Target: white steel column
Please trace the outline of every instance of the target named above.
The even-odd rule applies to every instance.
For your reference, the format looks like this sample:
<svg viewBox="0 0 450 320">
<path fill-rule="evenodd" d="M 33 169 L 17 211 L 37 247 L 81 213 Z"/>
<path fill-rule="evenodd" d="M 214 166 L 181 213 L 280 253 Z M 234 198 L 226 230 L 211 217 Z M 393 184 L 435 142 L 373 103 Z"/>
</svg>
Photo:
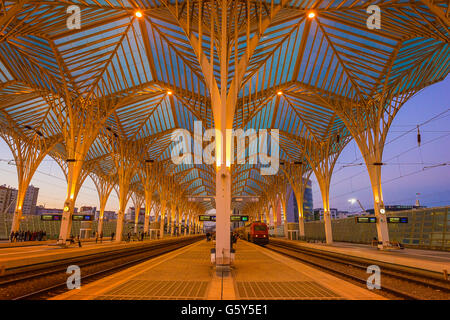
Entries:
<svg viewBox="0 0 450 320">
<path fill-rule="evenodd" d="M 216 176 L 216 265 L 230 265 L 230 223 L 231 201 L 231 177 L 230 170 L 223 163 L 217 171 Z"/>
</svg>

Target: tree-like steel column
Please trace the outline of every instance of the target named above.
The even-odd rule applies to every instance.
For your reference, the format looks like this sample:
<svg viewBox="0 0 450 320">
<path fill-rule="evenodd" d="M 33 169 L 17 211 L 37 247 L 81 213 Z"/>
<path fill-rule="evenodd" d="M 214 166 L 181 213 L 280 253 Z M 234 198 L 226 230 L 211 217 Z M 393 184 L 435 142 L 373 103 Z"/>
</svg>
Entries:
<svg viewBox="0 0 450 320">
<path fill-rule="evenodd" d="M 171 236 L 174 236 L 175 225 L 176 217 L 176 213 L 177 205 L 173 199 L 171 201 L 171 206 L 170 204 L 171 209 L 170 222 L 170 232 Z"/>
<path fill-rule="evenodd" d="M 310 144 L 309 152 L 307 154 L 307 158 L 313 170 L 318 181 L 322 197 L 324 221 L 325 228 L 326 242 L 328 244 L 332 244 L 333 242 L 331 221 L 329 197 L 330 182 L 335 164 L 339 155 L 340 150 L 334 149 L 338 146 L 332 144 L 330 138 L 326 143 L 318 145 L 313 143 Z"/>
<path fill-rule="evenodd" d="M 338 115 L 343 121 L 357 144 L 364 159 L 370 179 L 372 189 L 374 204 L 374 211 L 377 218 L 377 231 L 378 239 L 384 248 L 389 245 L 389 235 L 382 190 L 381 181 L 381 173 L 383 152 L 388 132 L 394 118 L 404 103 L 421 88 L 414 88 L 404 94 L 399 90 L 418 77 L 416 73 L 408 74 L 399 78 L 395 84 L 388 84 L 389 75 L 391 71 L 393 61 L 396 55 L 394 55 L 391 62 L 386 68 L 386 82 L 383 87 L 382 91 L 371 98 L 358 104 L 354 102 L 342 99 L 338 102 L 331 102 Z M 430 55 L 425 58 L 431 61 L 423 66 L 423 70 L 417 71 L 425 81 L 431 74 L 436 71 L 431 63 L 432 59 Z"/>
<path fill-rule="evenodd" d="M 112 156 L 118 183 L 118 188 L 116 189 L 119 199 L 119 208 L 116 229 L 116 241 L 118 242 L 122 241 L 123 225 L 126 206 L 131 196 L 132 192 L 131 188 L 133 180 L 137 172 L 138 160 L 136 156 L 138 153 L 134 144 L 113 135 L 107 132 L 108 143 L 112 152 Z"/>
<path fill-rule="evenodd" d="M 78 176 L 77 182 L 73 188 L 73 199 L 72 208 L 67 202 L 63 210 L 63 218 L 65 213 L 69 213 L 73 214 L 75 203 L 78 194 L 84 182 L 89 174 L 97 164 L 97 160 L 85 160 L 81 166 Z M 60 155 L 59 156 L 55 156 L 51 156 L 60 167 L 64 174 L 67 182 L 69 186 L 69 183 L 71 161 L 64 160 L 64 157 Z M 68 222 L 66 226 L 69 234 L 71 231 L 72 221 L 71 216 L 65 221 Z M 65 243 L 64 239 L 60 237 L 58 242 Z M 51 152 L 57 154 L 59 152 Z"/>
<path fill-rule="evenodd" d="M 161 199 L 161 204 L 160 221 L 160 239 L 163 239 L 164 237 L 164 227 L 166 215 L 167 200 L 164 198 Z"/>
<path fill-rule="evenodd" d="M 157 180 L 159 172 L 158 173 L 159 166 L 155 163 L 147 162 L 145 161 L 140 171 L 138 171 L 139 177 L 144 189 L 145 212 L 144 221 L 144 227 L 143 232 L 148 235 L 149 231 L 150 216 L 153 205 L 153 194 L 155 190 L 158 180 Z"/>
<path fill-rule="evenodd" d="M 280 203 L 283 213 L 282 220 L 283 218 L 284 228 L 284 235 L 287 239 L 288 238 L 287 217 L 286 213 L 287 207 L 287 203 L 289 196 L 289 194 L 287 194 L 287 188 L 288 180 L 285 175 L 275 175 L 273 179 L 271 180 L 273 181 L 272 185 L 274 189 L 275 190 L 276 190 L 277 199 L 275 203 Z"/>
<path fill-rule="evenodd" d="M 140 211 L 142 204 L 144 201 L 144 197 L 141 195 L 135 192 L 134 192 L 131 197 L 134 205 L 135 212 L 134 229 L 134 233 L 137 233 Z"/>
<path fill-rule="evenodd" d="M 297 163 L 290 163 L 280 167 L 288 179 L 290 184 L 292 188 L 298 205 L 299 235 L 300 238 L 305 238 L 304 212 L 304 193 L 306 189 L 309 178 L 313 170 L 308 169 L 308 164 L 305 162 L 299 162 Z"/>
<path fill-rule="evenodd" d="M 72 217 L 78 192 L 88 172 L 83 173 L 83 167 L 86 167 L 86 157 L 91 146 L 105 122 L 117 104 L 114 99 L 98 99 L 92 96 L 86 99 L 79 97 L 75 98 L 71 97 L 66 87 L 66 95 L 65 99 L 48 99 L 48 103 L 57 111 L 56 115 L 60 124 L 65 148 L 65 157 L 67 164 L 67 190 L 58 242 L 65 243 L 70 234 L 72 222 Z"/>
<path fill-rule="evenodd" d="M 97 234 L 100 235 L 103 233 L 103 229 L 104 213 L 107 202 L 112 191 L 116 183 L 114 175 L 104 175 L 100 176 L 93 173 L 91 173 L 90 176 L 94 183 L 96 187 L 98 193 L 99 201 L 99 216 L 98 221 Z"/>
<path fill-rule="evenodd" d="M 160 239 L 164 238 L 164 227 L 166 216 L 167 204 L 170 194 L 170 188 L 173 182 L 173 177 L 161 177 L 161 180 L 158 186 L 159 188 L 160 201 L 161 205 L 160 220 Z M 167 218 L 167 224 L 169 227 L 169 222 Z"/>
<path fill-rule="evenodd" d="M 29 139 L 22 136 L 14 130 L 9 130 L 7 133 L 6 130 L 0 129 L 0 135 L 8 145 L 14 157 L 14 162 L 16 166 L 18 182 L 18 189 L 12 225 L 11 228 L 11 232 L 15 232 L 19 230 L 23 209 L 23 204 L 28 187 L 36 170 L 42 161 L 55 144 L 59 142 L 61 137 L 57 136 L 48 138 L 41 138 L 37 132 Z M 41 135 L 43 134 L 39 131 Z"/>
<path fill-rule="evenodd" d="M 184 31 L 197 58 L 211 98 L 211 105 L 216 133 L 216 237 L 216 264 L 227 266 L 230 262 L 230 223 L 231 201 L 231 175 L 230 171 L 231 157 L 231 139 L 224 139 L 227 135 L 227 129 L 232 129 L 237 97 L 248 66 L 251 58 L 260 40 L 276 15 L 287 2 L 283 0 L 279 3 L 263 8 L 262 4 L 255 7 L 256 14 L 251 12 L 250 2 L 231 1 L 225 0 L 209 2 L 189 2 L 180 9 L 177 2 L 173 3 L 163 0 L 162 3 L 167 7 Z M 246 45 L 244 54 L 239 54 L 239 34 L 246 26 Z M 219 66 L 219 80 L 214 74 L 215 59 Z M 235 56 L 233 70 L 231 71 L 230 60 L 232 52 Z M 245 13 L 245 21 L 237 12 Z M 191 12 L 199 12 L 196 16 L 191 18 Z M 230 83 L 229 78 L 233 71 Z"/>
</svg>

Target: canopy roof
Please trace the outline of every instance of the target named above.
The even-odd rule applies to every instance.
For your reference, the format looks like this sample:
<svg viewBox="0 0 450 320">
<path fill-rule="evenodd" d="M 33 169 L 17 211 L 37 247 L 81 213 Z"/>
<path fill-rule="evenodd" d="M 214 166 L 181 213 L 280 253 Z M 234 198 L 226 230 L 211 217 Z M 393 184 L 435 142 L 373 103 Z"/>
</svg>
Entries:
<svg viewBox="0 0 450 320">
<path fill-rule="evenodd" d="M 136 145 L 142 162 L 149 159 L 164 164 L 165 175 L 173 175 L 185 194 L 191 196 L 213 196 L 215 192 L 215 167 L 211 165 L 174 165 L 170 159 L 172 147 L 171 134 L 175 129 L 182 128 L 194 133 L 194 121 L 202 121 L 203 130 L 214 127 L 211 97 L 198 54 L 200 50 L 207 59 L 214 61 L 212 72 L 218 84 L 235 85 L 233 81 L 239 62 L 247 55 L 249 60 L 241 82 L 237 84 L 238 94 L 233 123 L 233 129 L 280 129 L 280 162 L 307 162 L 308 145 L 327 146 L 332 154 L 339 152 L 351 138 L 350 132 L 336 112 L 335 106 L 345 104 L 368 113 L 368 101 L 389 91 L 393 96 L 414 92 L 443 78 L 448 74 L 450 57 L 449 36 L 448 1 L 412 1 L 408 0 L 368 1 L 381 7 L 381 30 L 369 30 L 367 24 L 369 3 L 357 1 L 272 1 L 251 0 L 229 1 L 225 21 L 221 1 L 151 1 L 92 0 L 84 1 L 25 1 L 2 1 L 0 23 L 0 123 L 6 131 L 13 130 L 29 140 L 37 134 L 43 139 L 60 136 L 69 124 L 65 120 L 70 108 L 82 118 L 86 116 L 86 100 L 94 103 L 106 118 L 85 159 L 95 161 L 96 165 L 88 168 L 100 176 L 114 173 L 112 138 Z M 259 195 L 267 179 L 259 174 L 258 165 L 233 165 L 233 196 Z M 81 29 L 68 30 L 67 25 L 67 7 L 77 4 L 81 9 Z M 225 25 L 227 31 L 225 40 L 228 48 L 226 81 L 221 81 L 223 64 L 218 42 L 224 41 L 219 32 Z M 50 154 L 66 161 L 65 143 L 63 138 Z M 136 174 L 134 190 L 142 190 Z M 192 34 L 202 39 L 196 48 Z M 138 9 L 143 13 L 142 19 L 135 16 Z M 248 45 L 257 40 L 253 52 Z M 203 202 L 205 209 L 213 205 L 209 202 Z M 308 16 L 312 11 L 316 15 L 312 20 Z M 266 28 L 261 21 L 268 21 Z"/>
</svg>

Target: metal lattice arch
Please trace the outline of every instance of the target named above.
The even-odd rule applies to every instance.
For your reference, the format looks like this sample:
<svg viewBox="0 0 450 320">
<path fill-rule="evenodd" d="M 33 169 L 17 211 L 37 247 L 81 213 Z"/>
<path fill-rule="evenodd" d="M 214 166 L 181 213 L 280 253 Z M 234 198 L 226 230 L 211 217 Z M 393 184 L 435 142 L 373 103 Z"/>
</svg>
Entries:
<svg viewBox="0 0 450 320">
<path fill-rule="evenodd" d="M 449 1 L 332 1 L 232 0 L 148 1 L 95 0 L 81 1 L 2 1 L 0 8 L 0 112 L 1 134 L 12 150 L 17 167 L 19 192 L 12 230 L 18 230 L 25 191 L 37 167 L 46 155 L 53 157 L 65 172 L 68 186 L 60 238 L 65 241 L 70 231 L 71 217 L 79 189 L 87 176 L 91 176 L 99 192 L 101 216 L 110 193 L 115 189 L 119 197 L 117 240 L 120 241 L 125 207 L 131 195 L 137 208 L 145 202 L 147 231 L 151 207 L 157 207 L 162 222 L 167 213 L 174 220 L 196 223 L 195 216 L 213 207 L 217 208 L 217 222 L 225 231 L 218 231 L 217 238 L 226 237 L 231 206 L 235 206 L 259 219 L 268 218 L 268 209 L 277 198 L 286 206 L 286 185 L 291 184 L 299 204 L 300 235 L 304 235 L 302 202 L 305 178 L 314 173 L 318 180 L 323 200 L 327 242 L 332 242 L 329 208 L 329 187 L 334 165 L 341 151 L 351 139 L 355 139 L 365 160 L 371 181 L 379 239 L 385 243 L 389 241 L 387 226 L 382 213 L 381 167 L 383 148 L 390 124 L 405 101 L 425 87 L 444 79 L 449 72 Z M 170 151 L 175 147 L 170 135 L 177 129 L 185 129 L 194 134 L 194 121 L 201 121 L 202 131 L 213 128 L 224 134 L 227 129 L 279 129 L 280 169 L 275 176 L 262 176 L 259 165 L 240 164 L 226 165 L 230 152 L 228 143 L 216 144 L 217 164 L 173 164 Z M 367 29 L 368 5 L 378 5 L 381 11 L 381 29 Z M 81 29 L 69 30 L 67 7 L 77 5 L 81 14 Z M 231 202 L 232 197 L 258 196 L 259 202 Z M 215 201 L 188 202 L 188 197 L 215 197 Z"/>
</svg>

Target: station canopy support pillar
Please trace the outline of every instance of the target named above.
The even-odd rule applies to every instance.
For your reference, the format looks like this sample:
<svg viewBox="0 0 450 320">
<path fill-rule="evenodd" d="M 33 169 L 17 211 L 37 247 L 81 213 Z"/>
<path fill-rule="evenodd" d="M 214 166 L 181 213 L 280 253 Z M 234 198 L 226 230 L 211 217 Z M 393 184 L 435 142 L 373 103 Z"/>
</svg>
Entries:
<svg viewBox="0 0 450 320">
<path fill-rule="evenodd" d="M 216 175 L 216 266 L 228 266 L 230 263 L 230 223 L 231 201 L 231 174 L 229 168 L 228 169 L 224 163 L 218 169 Z"/>
<path fill-rule="evenodd" d="M 324 226 L 325 230 L 326 243 L 328 244 L 332 244 L 333 242 L 332 232 L 331 219 L 330 210 L 329 199 L 329 179 L 325 179 L 328 180 L 328 181 L 324 181 L 318 178 L 322 197 L 323 209 Z"/>
<path fill-rule="evenodd" d="M 372 190 L 374 199 L 374 209 L 377 220 L 376 225 L 377 229 L 378 241 L 382 243 L 383 247 L 388 246 L 389 244 L 389 233 L 386 214 L 385 211 L 381 186 L 381 165 L 373 165 L 368 167 L 369 174 L 372 186 Z"/>
<path fill-rule="evenodd" d="M 145 207 L 144 225 L 143 233 L 147 234 L 149 233 L 150 215 L 150 209 L 146 202 Z"/>
<path fill-rule="evenodd" d="M 160 221 L 160 239 L 163 239 L 164 237 L 164 228 L 166 212 L 166 201 L 165 199 L 161 199 L 161 204 Z"/>
<path fill-rule="evenodd" d="M 74 214 L 75 203 L 78 193 L 83 182 L 87 176 L 86 172 L 82 168 L 83 159 L 76 159 L 78 160 L 68 163 L 67 164 L 67 197 L 64 203 L 63 210 L 62 219 L 60 228 L 60 232 L 58 242 L 64 244 L 71 234 L 72 218 L 73 212 Z"/>
<path fill-rule="evenodd" d="M 21 218 L 22 219 L 23 205 L 27 190 L 33 176 L 36 170 L 44 158 L 59 140 L 54 138 L 49 138 L 45 139 L 41 138 L 36 134 L 29 140 L 26 141 L 14 131 L 9 132 L 3 131 L 3 128 L 0 128 L 0 136 L 7 143 L 14 158 L 14 162 L 16 166 L 18 181 L 18 190 L 16 200 L 11 232 L 19 231 Z"/>
<path fill-rule="evenodd" d="M 171 236 L 174 236 L 175 227 L 176 213 L 176 205 L 177 204 L 173 203 L 171 205 L 171 213 L 170 217 L 171 223 L 170 222 L 171 227 L 171 231 L 170 229 Z"/>
<path fill-rule="evenodd" d="M 120 190 L 119 193 L 119 210 L 117 216 L 117 222 L 115 234 L 115 241 L 117 242 L 121 242 L 122 240 L 123 227 L 124 217 L 126 206 L 128 202 L 130 195 L 128 194 L 128 190 Z M 128 188 L 123 188 L 119 187 L 119 189 L 126 189 Z"/>
<path fill-rule="evenodd" d="M 103 233 L 104 213 L 108 199 L 112 190 L 114 186 L 114 180 L 109 178 L 103 177 L 98 176 L 100 175 L 93 174 L 89 174 L 96 187 L 98 194 L 100 207 L 99 210 L 99 214 L 97 230 L 97 236 L 99 236 Z"/>
</svg>

